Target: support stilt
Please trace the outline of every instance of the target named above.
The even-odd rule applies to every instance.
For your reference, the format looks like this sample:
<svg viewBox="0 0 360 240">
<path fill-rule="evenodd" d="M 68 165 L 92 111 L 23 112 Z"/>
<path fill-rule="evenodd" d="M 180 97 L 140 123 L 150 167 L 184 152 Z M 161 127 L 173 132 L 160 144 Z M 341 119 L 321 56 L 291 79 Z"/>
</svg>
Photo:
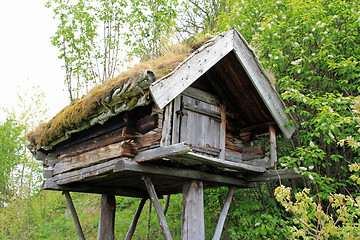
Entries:
<svg viewBox="0 0 360 240">
<path fill-rule="evenodd" d="M 270 125 L 269 127 L 270 139 L 270 165 L 271 167 L 275 167 L 276 165 L 277 159 L 276 142 L 276 132 L 274 126 Z"/>
<path fill-rule="evenodd" d="M 72 216 L 76 229 L 78 236 L 80 240 L 85 240 L 85 237 L 82 230 L 80 222 L 78 218 L 78 216 L 72 200 L 70 193 L 68 191 L 64 191 L 63 194 L 64 194 Z"/>
<path fill-rule="evenodd" d="M 115 199 L 115 195 L 111 194 L 102 194 L 99 223 L 98 234 L 98 240 L 113 240 L 114 238 L 114 233 L 115 213 L 116 202 Z"/>
<path fill-rule="evenodd" d="M 143 179 L 145 183 L 147 189 L 151 200 L 153 204 L 161 227 L 165 240 L 172 240 L 172 239 L 169 228 L 168 227 L 164 213 L 157 196 L 154 186 L 151 181 L 150 177 L 146 176 L 144 176 Z"/>
<path fill-rule="evenodd" d="M 131 240 L 132 237 L 135 231 L 136 226 L 142 210 L 144 206 L 147 199 L 143 198 L 142 198 L 136 211 L 133 219 L 130 226 L 126 236 L 125 239 L 126 240 Z"/>
<path fill-rule="evenodd" d="M 185 183 L 183 187 L 183 192 L 182 215 L 182 240 L 191 240 L 195 239 L 200 240 L 205 240 L 204 212 L 203 193 L 203 183 L 200 181 L 190 181 L 192 182 Z"/>
<path fill-rule="evenodd" d="M 217 226 L 213 237 L 212 240 L 218 240 L 220 239 L 223 228 L 226 218 L 228 212 L 232 199 L 234 193 L 235 187 L 231 187 L 226 198 L 226 201 L 224 205 L 220 214 Z"/>
</svg>

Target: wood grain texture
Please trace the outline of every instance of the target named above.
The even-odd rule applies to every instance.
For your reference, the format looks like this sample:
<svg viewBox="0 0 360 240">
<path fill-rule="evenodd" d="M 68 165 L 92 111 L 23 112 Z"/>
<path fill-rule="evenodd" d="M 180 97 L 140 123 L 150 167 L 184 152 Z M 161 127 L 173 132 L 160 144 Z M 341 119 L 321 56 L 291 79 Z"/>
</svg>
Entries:
<svg viewBox="0 0 360 240">
<path fill-rule="evenodd" d="M 115 215 L 116 204 L 115 197 L 113 194 L 102 194 L 100 209 L 100 213 L 98 231 L 98 235 L 97 239 L 100 240 L 114 240 Z"/>
<path fill-rule="evenodd" d="M 182 214 L 182 221 L 181 240 L 195 240 L 193 239 L 201 240 L 205 240 L 204 210 L 203 195 L 203 183 L 200 181 L 192 181 L 184 184 L 183 189 Z"/>
<path fill-rule="evenodd" d="M 276 167 L 277 159 L 277 152 L 276 147 L 277 149 L 276 138 L 276 132 L 274 127 L 273 126 L 269 126 L 270 140 L 270 165 L 272 168 Z"/>
<path fill-rule="evenodd" d="M 267 74 L 265 70 L 254 54 L 251 50 L 248 44 L 244 38 L 234 29 L 234 51 L 239 60 L 259 93 L 262 99 L 266 105 L 273 116 L 278 125 L 286 137 L 289 139 L 294 132 L 295 128 L 288 125 L 288 121 L 292 120 L 290 115 L 284 114 L 285 107 L 283 102 L 278 94 L 274 88 L 270 85 L 270 79 Z"/>
<path fill-rule="evenodd" d="M 154 206 L 155 210 L 156 211 L 160 226 L 162 230 L 163 235 L 165 239 L 166 240 L 172 240 L 171 234 L 167 224 L 165 216 L 163 210 L 161 206 L 155 190 L 154 186 L 151 181 L 150 177 L 146 176 L 144 176 L 143 179 L 145 183 L 147 189 L 151 200 Z"/>
<path fill-rule="evenodd" d="M 164 107 L 183 91 L 187 88 L 217 62 L 232 50 L 232 32 L 228 32 L 218 36 L 211 40 L 193 53 L 185 60 L 173 71 L 170 74 L 155 82 L 150 87 L 151 93 L 155 102 L 160 109 Z"/>
<path fill-rule="evenodd" d="M 52 179 L 55 183 L 59 185 L 66 184 L 79 181 L 88 178 L 95 177 L 95 175 L 98 179 L 100 175 L 105 177 L 106 174 L 111 174 L 115 165 L 119 160 L 120 159 L 113 159 L 115 160 L 106 161 L 106 162 L 94 165 L 69 172 L 64 173 L 56 175 Z"/>
<path fill-rule="evenodd" d="M 250 185 L 245 181 L 241 179 L 222 175 L 214 173 L 207 173 L 203 171 L 193 169 L 175 168 L 168 167 L 156 165 L 143 164 L 137 163 L 131 160 L 126 159 L 118 161 L 114 168 L 114 173 L 121 172 L 131 172 L 136 173 L 150 174 L 167 177 L 173 177 L 182 179 L 186 179 L 197 180 L 218 184 L 233 185 L 241 187 L 250 187 Z"/>
<path fill-rule="evenodd" d="M 168 158 L 172 156 L 173 155 L 181 155 L 191 151 L 191 149 L 189 145 L 183 143 L 179 143 L 173 145 L 152 149 L 142 152 L 141 152 L 135 156 L 134 160 L 137 162 L 143 162 L 151 160 L 160 159 L 164 157 Z"/>
<path fill-rule="evenodd" d="M 70 194 L 69 191 L 64 191 L 63 194 L 64 194 L 69 208 L 73 219 L 78 236 L 80 240 L 85 240 L 85 237 L 83 232 L 82 229 L 77 213 L 74 205 Z"/>
<path fill-rule="evenodd" d="M 87 152 L 81 154 L 76 156 L 65 159 L 55 164 L 54 169 L 54 175 L 56 175 L 70 171 L 78 169 L 83 168 L 96 164 L 98 164 L 111 159 L 123 156 L 129 157 L 133 157 L 134 155 L 132 152 L 133 148 L 133 144 L 124 141 L 122 142 L 113 144 L 103 147 Z"/>
<path fill-rule="evenodd" d="M 134 234 L 137 223 L 140 217 L 140 215 L 145 204 L 147 199 L 143 198 L 142 198 L 136 211 L 133 219 L 130 226 L 126 236 L 125 239 L 126 240 L 131 240 L 133 235 Z"/>
<path fill-rule="evenodd" d="M 214 235 L 212 239 L 213 240 L 220 240 L 221 235 L 226 218 L 228 211 L 232 200 L 233 194 L 234 196 L 235 187 L 231 187 L 227 195 L 225 203 L 221 211 L 216 228 Z"/>
</svg>

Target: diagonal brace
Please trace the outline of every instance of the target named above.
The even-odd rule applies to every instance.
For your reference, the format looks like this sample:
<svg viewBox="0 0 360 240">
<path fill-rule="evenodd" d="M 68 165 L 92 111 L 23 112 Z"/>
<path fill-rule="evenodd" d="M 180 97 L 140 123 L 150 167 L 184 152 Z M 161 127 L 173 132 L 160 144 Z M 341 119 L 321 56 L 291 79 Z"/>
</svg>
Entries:
<svg viewBox="0 0 360 240">
<path fill-rule="evenodd" d="M 85 237 L 83 233 L 79 219 L 74 205 L 70 194 L 69 191 L 64 191 L 63 193 L 65 196 L 67 202 L 73 219 L 76 229 L 79 239 L 84 240 L 85 240 Z"/>
<path fill-rule="evenodd" d="M 151 177 L 145 176 L 142 177 L 143 181 L 144 181 L 151 200 L 154 206 L 163 234 L 165 238 L 165 240 L 172 240 L 172 239 L 169 228 L 168 227 L 164 213 L 164 212 L 161 206 L 154 187 L 150 178 Z"/>
<path fill-rule="evenodd" d="M 212 240 L 218 240 L 220 239 L 223 228 L 226 218 L 228 212 L 232 199 L 234 193 L 235 187 L 231 187 L 226 198 L 226 201 L 220 214 L 217 226 L 213 237 Z"/>
</svg>

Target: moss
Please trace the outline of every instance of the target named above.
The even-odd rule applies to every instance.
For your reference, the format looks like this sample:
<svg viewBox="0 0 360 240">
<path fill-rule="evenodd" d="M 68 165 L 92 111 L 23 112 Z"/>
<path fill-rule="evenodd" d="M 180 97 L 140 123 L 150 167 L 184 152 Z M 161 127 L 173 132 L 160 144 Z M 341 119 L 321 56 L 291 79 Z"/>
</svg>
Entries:
<svg viewBox="0 0 360 240">
<path fill-rule="evenodd" d="M 136 105 L 138 102 L 138 98 L 137 97 L 133 97 L 129 103 L 127 105 L 129 109 L 131 109 L 136 106 Z"/>
<path fill-rule="evenodd" d="M 132 99 L 126 104 L 126 109 L 133 109 L 138 104 L 139 96 L 148 93 L 141 90 L 132 93 L 127 92 L 134 82 L 139 74 L 148 70 L 152 70 L 158 79 L 166 75 L 176 68 L 192 51 L 200 46 L 207 39 L 202 39 L 199 44 L 198 40 L 184 44 L 177 44 L 166 47 L 162 50 L 163 56 L 146 62 L 142 62 L 137 64 L 133 67 L 117 76 L 116 78 L 111 78 L 105 81 L 103 85 L 94 87 L 91 91 L 84 96 L 62 110 L 47 123 L 40 125 L 27 134 L 27 138 L 35 149 L 44 148 L 47 146 L 52 146 L 70 132 L 81 130 L 91 126 L 90 121 L 106 111 L 115 111 L 123 107 L 125 102 L 125 97 Z M 117 91 L 125 96 L 118 95 L 113 100 L 113 94 Z"/>
</svg>

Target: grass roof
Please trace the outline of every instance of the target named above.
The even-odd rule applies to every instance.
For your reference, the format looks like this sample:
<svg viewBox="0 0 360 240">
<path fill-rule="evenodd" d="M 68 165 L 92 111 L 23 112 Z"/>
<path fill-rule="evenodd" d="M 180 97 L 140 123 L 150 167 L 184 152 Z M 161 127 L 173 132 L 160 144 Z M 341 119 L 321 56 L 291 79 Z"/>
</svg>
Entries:
<svg viewBox="0 0 360 240">
<path fill-rule="evenodd" d="M 39 149 L 49 150 L 58 143 L 70 138 L 71 134 L 89 128 L 95 124 L 104 122 L 112 116 L 119 114 L 121 112 L 131 110 L 136 107 L 150 103 L 151 99 L 149 95 L 149 76 L 154 72 L 157 80 L 166 75 L 176 68 L 179 64 L 206 40 L 204 40 L 193 43 L 183 44 L 176 44 L 164 49 L 162 56 L 145 62 L 141 62 L 118 76 L 105 81 L 103 85 L 94 87 L 91 91 L 62 110 L 57 114 L 48 122 L 40 125 L 27 134 L 27 138 L 30 143 L 31 148 L 35 151 Z"/>
</svg>

